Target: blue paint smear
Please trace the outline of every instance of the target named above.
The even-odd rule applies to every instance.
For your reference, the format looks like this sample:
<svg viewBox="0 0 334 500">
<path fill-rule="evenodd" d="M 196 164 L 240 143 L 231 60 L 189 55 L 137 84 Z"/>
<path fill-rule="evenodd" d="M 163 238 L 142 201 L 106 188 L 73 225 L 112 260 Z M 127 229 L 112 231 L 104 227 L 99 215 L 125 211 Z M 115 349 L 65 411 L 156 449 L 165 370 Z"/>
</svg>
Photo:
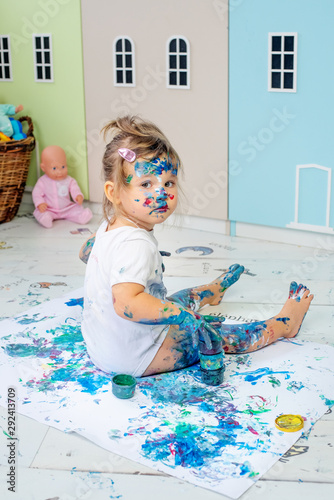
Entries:
<svg viewBox="0 0 334 500">
<path fill-rule="evenodd" d="M 78 305 L 82 307 L 83 307 L 83 297 L 79 298 L 71 298 L 69 301 L 65 302 L 66 305 L 70 307 L 73 307 Z"/>
<path fill-rule="evenodd" d="M 25 315 L 20 317 L 20 319 L 16 319 L 16 322 L 23 325 L 27 324 L 31 324 L 47 320 L 50 317 L 46 316 L 38 319 L 38 313 L 35 314 L 31 316 Z"/>
<path fill-rule="evenodd" d="M 276 321 L 280 321 L 284 323 L 286 326 L 289 320 L 290 322 L 290 318 L 286 317 L 282 317 L 284 318 L 276 318 Z"/>
<path fill-rule="evenodd" d="M 334 404 L 334 400 L 331 400 L 322 395 L 320 395 L 320 397 L 324 402 L 325 404 L 331 408 Z"/>
<path fill-rule="evenodd" d="M 70 383 L 77 385 L 82 392 L 87 392 L 94 395 L 106 385 L 110 384 L 113 374 L 108 374 L 97 369 L 89 359 L 85 342 L 82 336 L 80 325 L 73 326 L 65 323 L 56 328 L 46 331 L 53 336 L 51 340 L 41 337 L 34 339 L 29 339 L 29 343 L 24 343 L 8 344 L 4 349 L 7 355 L 13 357 L 33 357 L 41 359 L 49 358 L 51 362 L 49 363 L 50 369 L 46 371 L 41 379 L 34 378 L 25 383 L 26 387 L 35 388 L 41 392 L 49 392 L 64 388 Z"/>
<path fill-rule="evenodd" d="M 160 176 L 163 172 L 167 172 L 171 171 L 172 175 L 177 175 L 178 169 L 178 165 L 174 165 L 169 159 L 165 158 L 161 158 L 157 157 L 149 161 L 137 161 L 134 166 L 135 173 L 139 177 L 147 175 L 153 175 Z"/>
<path fill-rule="evenodd" d="M 242 375 L 246 375 L 245 377 L 245 381 L 250 382 L 254 385 L 256 384 L 257 380 L 258 380 L 264 376 L 272 375 L 277 374 L 286 374 L 285 380 L 290 378 L 290 373 L 292 372 L 286 371 L 276 371 L 276 372 L 267 367 L 263 367 L 265 368 L 260 368 L 257 370 L 250 372 L 240 372 L 232 374 L 231 376 Z"/>
<path fill-rule="evenodd" d="M 153 439 L 148 438 L 142 446 L 143 455 L 149 459 L 163 462 L 170 461 L 171 455 L 174 459 L 174 464 L 173 468 L 180 466 L 187 468 L 200 468 L 214 457 L 221 454 L 224 447 L 231 444 L 236 435 L 225 430 L 225 426 L 219 424 L 211 429 L 207 426 L 205 430 L 207 434 L 214 434 L 214 438 L 213 442 L 207 441 L 203 442 L 203 428 L 199 426 L 188 423 L 181 422 L 173 427 L 171 432 L 163 436 Z"/>
<path fill-rule="evenodd" d="M 245 430 L 239 422 L 243 412 L 250 416 L 249 409 L 240 412 L 233 403 L 233 388 L 227 384 L 222 385 L 218 390 L 196 382 L 201 380 L 198 365 L 187 370 L 188 376 L 183 376 L 179 371 L 139 380 L 138 386 L 141 392 L 151 399 L 151 404 L 148 410 L 142 414 L 140 418 L 133 419 L 133 427 L 129 428 L 125 436 L 138 434 L 147 436 L 141 450 L 143 456 L 152 460 L 162 462 L 172 468 L 180 466 L 186 468 L 193 468 L 198 472 L 214 461 L 216 457 L 223 454 L 226 447 L 235 446 L 256 451 L 258 441 L 248 444 L 240 432 Z M 149 429 L 149 418 L 152 414 L 159 419 L 159 409 L 171 405 L 174 415 L 171 422 L 164 417 L 155 433 Z M 232 466 L 231 477 L 247 476 L 251 478 L 257 475 L 251 468 L 248 462 L 243 464 L 235 462 Z M 196 416 L 202 412 L 213 415 L 215 424 L 211 425 L 193 422 L 191 417 L 192 413 Z"/>
<path fill-rule="evenodd" d="M 212 253 L 213 253 L 213 251 L 212 249 L 208 247 L 198 246 L 190 246 L 186 247 L 182 247 L 176 250 L 175 252 L 178 254 L 183 252 L 188 251 L 203 252 L 199 255 L 208 255 Z"/>
</svg>

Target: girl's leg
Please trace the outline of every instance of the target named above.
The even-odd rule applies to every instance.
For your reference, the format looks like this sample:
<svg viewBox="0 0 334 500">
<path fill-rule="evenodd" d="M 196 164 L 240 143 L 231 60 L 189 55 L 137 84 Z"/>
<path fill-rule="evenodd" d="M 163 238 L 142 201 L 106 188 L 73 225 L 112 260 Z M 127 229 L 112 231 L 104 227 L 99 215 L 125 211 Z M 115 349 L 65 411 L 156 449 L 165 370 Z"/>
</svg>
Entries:
<svg viewBox="0 0 334 500">
<path fill-rule="evenodd" d="M 210 324 L 222 336 L 225 353 L 251 352 L 266 346 L 283 337 L 291 338 L 297 335 L 313 297 L 307 288 L 292 281 L 290 288 L 289 297 L 278 315 L 265 321 L 244 324 L 226 325 L 220 322 Z M 176 326 L 171 326 L 166 337 L 157 354 L 145 372 L 144 376 L 181 369 L 198 362 L 198 339 Z"/>
<path fill-rule="evenodd" d="M 235 264 L 230 266 L 226 273 L 223 274 L 211 283 L 193 288 L 186 289 L 179 291 L 168 297 L 168 300 L 174 301 L 191 310 L 197 311 L 206 304 L 215 305 L 220 303 L 226 290 L 239 279 L 245 268 L 239 264 Z"/>
<path fill-rule="evenodd" d="M 313 297 L 305 286 L 292 282 L 290 286 L 289 297 L 278 315 L 265 321 L 254 322 L 247 324 L 221 324 L 220 329 L 220 333 L 223 339 L 224 349 L 226 353 L 233 353 L 250 352 L 255 351 L 270 344 L 283 337 L 288 338 L 294 338 L 298 333 L 302 323 Z"/>
</svg>

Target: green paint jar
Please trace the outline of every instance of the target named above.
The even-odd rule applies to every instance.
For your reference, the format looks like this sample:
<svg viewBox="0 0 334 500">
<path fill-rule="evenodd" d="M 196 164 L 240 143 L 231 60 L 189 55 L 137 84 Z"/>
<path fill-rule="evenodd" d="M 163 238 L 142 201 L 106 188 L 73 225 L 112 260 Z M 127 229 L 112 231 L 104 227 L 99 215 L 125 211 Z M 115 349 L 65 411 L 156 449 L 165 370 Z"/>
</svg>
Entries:
<svg viewBox="0 0 334 500">
<path fill-rule="evenodd" d="M 199 353 L 200 365 L 203 370 L 217 370 L 223 367 L 224 367 L 224 356 L 222 352 L 219 353 L 210 355 L 205 355 L 201 353 Z"/>
<path fill-rule="evenodd" d="M 223 383 L 225 367 L 224 360 L 225 362 L 225 355 L 222 344 L 222 341 L 218 341 L 214 340 L 216 341 L 212 341 L 212 345 L 211 349 L 208 349 L 204 341 L 199 341 L 199 352 L 200 368 L 201 378 L 202 382 L 208 385 L 217 386 Z"/>
<path fill-rule="evenodd" d="M 216 370 L 206 370 L 200 369 L 201 377 L 202 382 L 207 385 L 216 386 L 223 384 L 225 367 L 223 367 Z"/>
<path fill-rule="evenodd" d="M 131 398 L 134 394 L 137 381 L 133 376 L 125 374 L 117 374 L 112 379 L 112 391 L 114 395 L 118 398 L 122 399 L 126 399 Z"/>
</svg>

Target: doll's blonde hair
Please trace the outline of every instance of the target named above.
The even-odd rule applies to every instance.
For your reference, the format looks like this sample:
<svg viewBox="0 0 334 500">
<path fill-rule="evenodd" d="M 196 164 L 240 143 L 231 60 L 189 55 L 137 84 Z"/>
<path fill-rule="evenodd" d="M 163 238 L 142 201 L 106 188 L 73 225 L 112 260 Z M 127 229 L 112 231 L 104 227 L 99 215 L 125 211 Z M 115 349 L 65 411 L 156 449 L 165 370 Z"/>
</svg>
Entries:
<svg viewBox="0 0 334 500">
<path fill-rule="evenodd" d="M 142 119 L 137 116 L 125 116 L 112 121 L 105 126 L 102 130 L 105 141 L 109 134 L 113 137 L 106 147 L 102 162 L 104 182 L 111 181 L 114 183 L 114 190 L 117 193 L 121 187 L 126 188 L 128 185 L 124 169 L 124 159 L 118 154 L 118 149 L 123 148 L 127 148 L 135 152 L 137 157 L 145 158 L 149 160 L 166 154 L 169 160 L 176 169 L 180 170 L 181 166 L 181 161 L 177 153 L 161 130 L 157 126 L 150 122 Z M 109 222 L 113 222 L 110 218 L 111 216 L 115 217 L 116 208 L 104 193 L 103 204 L 103 213 L 105 217 Z"/>
</svg>

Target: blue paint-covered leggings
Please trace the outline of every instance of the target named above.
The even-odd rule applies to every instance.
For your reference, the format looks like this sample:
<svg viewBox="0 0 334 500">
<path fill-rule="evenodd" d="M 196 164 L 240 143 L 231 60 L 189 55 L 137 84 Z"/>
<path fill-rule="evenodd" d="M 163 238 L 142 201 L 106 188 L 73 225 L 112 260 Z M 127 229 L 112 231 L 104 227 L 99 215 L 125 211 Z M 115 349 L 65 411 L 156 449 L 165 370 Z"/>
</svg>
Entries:
<svg viewBox="0 0 334 500">
<path fill-rule="evenodd" d="M 198 318 L 194 319 L 193 329 L 187 316 L 188 323 L 171 324 L 166 337 L 157 355 L 144 373 L 148 375 L 184 368 L 198 362 L 199 340 L 203 341 L 207 348 L 207 341 L 203 332 L 203 328 L 213 344 L 222 341 L 225 353 L 242 353 L 255 351 L 270 344 L 283 337 L 290 337 L 297 334 L 303 320 L 303 315 L 300 319 L 300 324 L 295 325 L 295 331 L 292 335 L 292 329 L 294 314 L 288 307 L 290 317 L 286 317 L 287 312 L 275 316 L 267 320 L 240 324 L 225 324 L 223 318 L 198 314 Z M 181 305 L 185 308 L 195 311 L 207 304 L 218 304 L 222 298 L 224 287 L 220 287 L 217 293 L 217 281 L 204 286 L 182 290 L 171 296 L 167 299 Z M 310 291 L 304 285 L 294 282 L 290 283 L 289 299 L 294 299 L 297 304 Z M 304 310 L 300 311 L 305 315 L 310 302 L 314 296 L 310 295 L 305 301 Z"/>
<path fill-rule="evenodd" d="M 234 353 L 239 353 L 252 351 L 261 348 L 275 340 L 271 325 L 272 319 L 264 321 L 260 321 L 241 324 L 224 324 L 224 318 L 209 317 L 204 315 L 203 319 L 210 318 L 210 326 L 218 335 L 222 339 L 225 352 Z M 198 296 L 197 288 L 193 288 L 178 291 L 167 299 L 178 303 L 184 307 L 194 310 L 198 310 L 202 306 L 202 302 L 193 298 Z M 186 334 L 182 335 L 180 330 L 180 349 L 184 344 L 187 361 L 190 361 L 189 357 L 191 357 L 193 363 L 198 361 L 198 349 L 193 347 L 198 343 L 192 338 L 191 340 L 193 348 L 191 350 L 189 344 L 190 340 Z M 199 287 L 204 298 L 206 294 L 202 293 L 204 287 Z"/>
</svg>

